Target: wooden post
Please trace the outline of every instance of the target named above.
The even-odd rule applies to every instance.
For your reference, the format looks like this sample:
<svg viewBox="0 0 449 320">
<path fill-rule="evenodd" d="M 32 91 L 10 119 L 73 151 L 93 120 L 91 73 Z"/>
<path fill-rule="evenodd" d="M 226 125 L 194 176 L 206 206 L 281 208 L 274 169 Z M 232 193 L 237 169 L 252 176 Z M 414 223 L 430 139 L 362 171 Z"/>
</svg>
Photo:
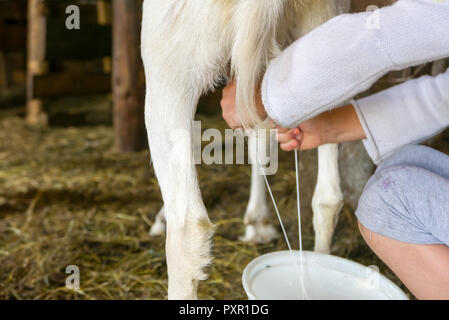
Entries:
<svg viewBox="0 0 449 320">
<path fill-rule="evenodd" d="M 146 146 L 144 137 L 145 132 L 144 121 L 144 86 L 145 82 L 142 62 L 140 54 L 140 29 L 142 0 L 131 1 L 127 0 L 113 0 L 113 90 L 114 112 L 115 145 L 118 150 L 126 152 L 130 152 L 139 150 Z"/>
<path fill-rule="evenodd" d="M 7 88 L 8 84 L 7 73 L 6 68 L 6 64 L 5 60 L 6 58 L 4 53 L 0 51 L 0 97 L 3 93 L 3 89 L 4 90 Z"/>
<path fill-rule="evenodd" d="M 106 25 L 111 23 L 111 13 L 110 2 L 106 0 L 97 0 L 97 19 L 98 23 L 102 25 Z"/>
<path fill-rule="evenodd" d="M 110 25 L 111 23 L 111 5 L 110 1 L 106 0 L 97 0 L 97 20 L 98 24 L 103 25 Z M 109 55 L 108 57 L 104 57 L 102 58 L 103 66 L 103 71 L 108 74 L 111 73 L 112 69 L 112 59 Z"/>
<path fill-rule="evenodd" d="M 42 100 L 34 99 L 33 94 L 33 76 L 46 74 L 48 71 L 48 65 L 45 60 L 46 50 L 46 28 L 45 5 L 43 0 L 28 0 L 28 40 L 27 77 L 27 112 L 26 119 L 29 124 L 44 126 L 48 124 L 48 118 L 43 109 L 43 104 Z"/>
</svg>

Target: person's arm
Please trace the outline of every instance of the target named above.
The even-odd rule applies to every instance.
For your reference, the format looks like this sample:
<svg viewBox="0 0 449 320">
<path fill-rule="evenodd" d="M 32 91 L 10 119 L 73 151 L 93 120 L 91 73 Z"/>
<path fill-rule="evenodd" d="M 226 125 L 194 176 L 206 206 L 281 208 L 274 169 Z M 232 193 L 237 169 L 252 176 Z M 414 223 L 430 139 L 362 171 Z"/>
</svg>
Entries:
<svg viewBox="0 0 449 320">
<path fill-rule="evenodd" d="M 436 77 L 425 76 L 402 84 L 368 97 L 355 101 L 351 105 L 325 112 L 316 117 L 301 123 L 298 129 L 280 129 L 278 139 L 284 152 L 296 149 L 304 150 L 317 147 L 322 144 L 348 142 L 362 139 L 367 151 L 374 162 L 378 163 L 404 145 L 420 142 L 435 135 L 449 126 L 449 68 L 446 72 Z"/>
<path fill-rule="evenodd" d="M 278 128 L 278 133 L 277 138 L 282 150 L 286 151 L 314 149 L 323 144 L 338 143 L 354 141 L 365 139 L 366 135 L 353 105 L 348 105 L 343 107 L 337 108 L 323 113 L 314 118 L 308 120 L 300 124 L 298 128 L 290 129 L 282 128 Z"/>
<path fill-rule="evenodd" d="M 413 0 L 399 0 L 396 4 L 378 10 L 379 26 L 366 23 L 373 13 L 363 13 L 342 15 L 332 19 L 295 42 L 278 57 L 271 62 L 264 77 L 262 88 L 263 103 L 269 117 L 282 127 L 296 127 L 301 123 L 325 111 L 343 104 L 357 94 L 367 89 L 384 74 L 392 70 L 398 70 L 449 56 L 449 1 Z"/>
<path fill-rule="evenodd" d="M 378 163 L 390 155 L 396 150 L 404 145 L 418 143 L 434 136 L 449 126 L 449 68 L 446 72 L 436 77 L 425 76 L 417 79 L 408 81 L 402 84 L 368 97 L 353 102 L 362 126 L 367 137 L 363 142 L 367 151 L 374 162 Z"/>
</svg>

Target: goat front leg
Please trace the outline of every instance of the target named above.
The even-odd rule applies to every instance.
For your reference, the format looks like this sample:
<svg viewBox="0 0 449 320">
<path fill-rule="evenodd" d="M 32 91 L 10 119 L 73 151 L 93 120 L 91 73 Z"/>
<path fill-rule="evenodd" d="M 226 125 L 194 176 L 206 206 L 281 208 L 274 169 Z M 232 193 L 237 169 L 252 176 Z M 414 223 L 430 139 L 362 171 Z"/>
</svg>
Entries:
<svg viewBox="0 0 449 320">
<path fill-rule="evenodd" d="M 188 94 L 182 94 L 182 89 L 171 88 L 168 84 L 164 86 L 155 81 L 148 84 L 145 112 L 146 125 L 154 169 L 159 183 L 164 203 L 164 212 L 167 225 L 166 236 L 166 252 L 168 272 L 168 299 L 196 299 L 197 282 L 206 278 L 203 268 L 210 263 L 210 239 L 213 229 L 202 201 L 194 164 L 193 151 L 193 135 L 192 131 L 194 111 L 198 96 L 192 95 L 194 88 L 189 88 Z M 153 79 L 160 79 L 154 74 Z"/>
<path fill-rule="evenodd" d="M 262 170 L 258 161 L 257 154 L 258 145 L 266 145 L 266 137 L 259 137 L 254 133 L 250 133 L 248 141 L 248 150 L 251 163 L 251 182 L 249 202 L 248 203 L 244 218 L 245 230 L 245 235 L 240 238 L 241 241 L 252 243 L 267 243 L 278 237 L 278 233 L 275 227 L 270 223 L 269 218 L 270 212 L 267 205 L 266 188 Z M 277 146 L 277 142 L 271 143 L 269 147 L 273 145 Z M 274 139 L 273 135 L 270 139 Z"/>
<path fill-rule="evenodd" d="M 340 180 L 338 166 L 338 144 L 330 144 L 318 147 L 318 172 L 317 183 L 312 201 L 313 217 L 313 222 L 315 233 L 315 251 L 325 253 L 330 253 L 330 248 L 335 228 L 338 220 L 338 216 L 343 204 L 343 197 L 340 186 Z"/>
</svg>

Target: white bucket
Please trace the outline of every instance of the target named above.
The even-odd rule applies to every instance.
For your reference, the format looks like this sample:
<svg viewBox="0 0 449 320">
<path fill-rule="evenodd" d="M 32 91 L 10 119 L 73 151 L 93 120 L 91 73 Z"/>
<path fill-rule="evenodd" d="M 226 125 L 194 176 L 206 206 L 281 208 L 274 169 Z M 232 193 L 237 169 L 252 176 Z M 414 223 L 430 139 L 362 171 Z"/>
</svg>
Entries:
<svg viewBox="0 0 449 320">
<path fill-rule="evenodd" d="M 384 276 L 370 268 L 349 260 L 334 256 L 308 251 L 303 251 L 304 286 L 309 299 L 314 300 L 408 300 L 407 295 L 397 286 Z M 243 286 L 250 300 L 299 300 L 304 298 L 300 287 L 299 258 L 299 251 L 294 251 L 292 255 L 288 250 L 266 254 L 255 259 L 247 265 L 243 273 Z"/>
</svg>

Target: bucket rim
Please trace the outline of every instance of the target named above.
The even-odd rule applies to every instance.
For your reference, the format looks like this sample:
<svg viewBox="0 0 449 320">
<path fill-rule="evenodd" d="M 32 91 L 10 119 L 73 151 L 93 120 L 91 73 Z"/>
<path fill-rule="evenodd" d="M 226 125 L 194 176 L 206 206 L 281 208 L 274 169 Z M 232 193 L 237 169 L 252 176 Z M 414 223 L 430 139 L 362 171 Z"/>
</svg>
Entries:
<svg viewBox="0 0 449 320">
<path fill-rule="evenodd" d="M 254 259 L 248 263 L 244 269 L 242 276 L 242 284 L 245 292 L 250 300 L 260 300 L 253 291 L 250 282 L 255 268 L 268 259 L 277 257 L 286 256 L 291 254 L 289 250 L 282 250 L 280 251 L 276 251 L 264 254 Z M 306 259 L 311 256 L 322 258 L 332 259 L 341 264 L 351 265 L 359 269 L 359 270 L 368 268 L 368 267 L 358 262 L 338 256 L 307 250 L 303 250 L 303 255 Z M 409 300 L 409 298 L 401 288 L 383 274 L 379 273 L 382 282 L 384 283 L 392 289 L 397 292 L 397 297 L 394 297 L 393 300 Z M 293 250 L 293 254 L 298 255 L 301 253 L 297 250 Z M 348 273 L 348 275 L 354 276 L 354 274 Z"/>
</svg>

